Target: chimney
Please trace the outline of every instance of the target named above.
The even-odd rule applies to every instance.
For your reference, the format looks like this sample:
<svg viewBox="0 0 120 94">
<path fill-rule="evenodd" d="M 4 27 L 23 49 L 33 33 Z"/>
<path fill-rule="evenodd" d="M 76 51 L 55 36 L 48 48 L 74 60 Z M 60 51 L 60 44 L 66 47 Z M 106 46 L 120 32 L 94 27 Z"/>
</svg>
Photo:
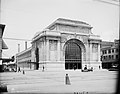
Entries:
<svg viewBox="0 0 120 94">
<path fill-rule="evenodd" d="M 18 54 L 20 51 L 20 44 L 18 44 Z"/>
<path fill-rule="evenodd" d="M 25 51 L 27 48 L 27 41 L 25 41 Z"/>
</svg>

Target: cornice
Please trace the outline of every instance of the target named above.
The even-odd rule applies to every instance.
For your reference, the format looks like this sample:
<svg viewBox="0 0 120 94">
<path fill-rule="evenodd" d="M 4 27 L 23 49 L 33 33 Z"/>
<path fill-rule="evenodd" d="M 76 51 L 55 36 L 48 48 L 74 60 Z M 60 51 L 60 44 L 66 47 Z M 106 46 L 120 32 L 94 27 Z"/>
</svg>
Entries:
<svg viewBox="0 0 120 94">
<path fill-rule="evenodd" d="M 84 22 L 80 21 L 73 20 L 61 18 L 59 18 L 47 27 L 45 28 L 48 29 L 54 25 L 58 24 L 67 25 L 81 27 L 86 27 L 92 29 L 94 27 L 92 27 L 88 24 Z"/>
</svg>

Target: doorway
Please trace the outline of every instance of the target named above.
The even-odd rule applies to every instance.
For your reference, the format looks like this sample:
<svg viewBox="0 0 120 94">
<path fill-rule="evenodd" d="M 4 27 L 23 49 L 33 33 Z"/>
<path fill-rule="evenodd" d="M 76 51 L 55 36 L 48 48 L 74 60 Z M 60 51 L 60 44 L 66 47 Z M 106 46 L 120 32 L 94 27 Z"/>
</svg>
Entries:
<svg viewBox="0 0 120 94">
<path fill-rule="evenodd" d="M 74 40 L 71 40 L 67 42 L 65 50 L 65 69 L 81 69 L 81 62 L 82 64 L 81 55 L 81 48 L 78 43 Z"/>
</svg>

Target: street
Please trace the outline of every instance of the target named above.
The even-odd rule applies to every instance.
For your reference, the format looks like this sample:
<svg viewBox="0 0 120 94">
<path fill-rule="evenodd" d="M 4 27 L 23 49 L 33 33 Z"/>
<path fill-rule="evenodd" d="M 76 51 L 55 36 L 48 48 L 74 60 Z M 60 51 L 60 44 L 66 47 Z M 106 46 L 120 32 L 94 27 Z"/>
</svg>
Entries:
<svg viewBox="0 0 120 94">
<path fill-rule="evenodd" d="M 118 75 L 117 71 L 112 71 L 102 70 L 101 68 L 101 70 L 90 72 L 82 72 L 79 70 L 68 70 L 64 71 L 56 72 L 45 71 L 43 72 L 39 70 L 29 71 L 25 71 L 25 74 L 22 73 L 24 72 L 8 72 L 0 73 L 0 82 L 6 84 L 9 93 L 24 93 L 22 92 L 29 93 L 71 93 L 88 94 L 92 94 L 92 92 L 96 94 L 101 93 L 106 93 L 111 94 L 115 92 L 116 91 L 116 87 L 117 73 Z M 65 75 L 68 74 L 71 85 L 66 85 L 65 82 Z"/>
</svg>

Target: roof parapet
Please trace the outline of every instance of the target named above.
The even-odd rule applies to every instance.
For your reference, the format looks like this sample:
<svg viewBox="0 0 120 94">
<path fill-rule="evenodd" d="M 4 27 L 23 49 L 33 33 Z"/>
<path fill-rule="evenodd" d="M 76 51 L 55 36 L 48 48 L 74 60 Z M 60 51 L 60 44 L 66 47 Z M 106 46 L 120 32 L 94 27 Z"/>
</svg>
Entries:
<svg viewBox="0 0 120 94">
<path fill-rule="evenodd" d="M 67 25 L 78 26 L 79 27 L 80 26 L 90 28 L 92 28 L 91 25 L 90 25 L 87 23 L 80 21 L 73 20 L 61 18 L 58 18 L 58 19 L 48 26 L 46 29 L 48 29 L 54 25 L 57 24 L 62 24 Z"/>
</svg>

